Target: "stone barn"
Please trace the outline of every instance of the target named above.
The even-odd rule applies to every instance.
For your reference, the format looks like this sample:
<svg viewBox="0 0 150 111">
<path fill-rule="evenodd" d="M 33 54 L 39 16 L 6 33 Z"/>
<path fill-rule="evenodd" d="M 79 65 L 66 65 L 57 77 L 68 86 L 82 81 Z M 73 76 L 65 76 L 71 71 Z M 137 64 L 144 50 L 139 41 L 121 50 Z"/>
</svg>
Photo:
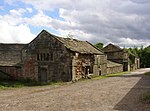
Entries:
<svg viewBox="0 0 150 111">
<path fill-rule="evenodd" d="M 20 77 L 21 72 L 22 72 L 21 66 L 20 62 L 21 64 L 21 49 L 26 45 L 24 44 L 2 44 L 1 42 L 0 47 L 0 73 L 3 73 L 9 75 L 12 79 L 16 79 L 16 78 Z"/>
<path fill-rule="evenodd" d="M 72 81 L 87 77 L 88 75 L 92 75 L 94 76 L 99 75 L 103 75 L 107 73 L 107 62 L 105 54 L 100 50 L 93 46 L 93 45 L 86 41 L 80 41 L 75 39 L 69 38 L 63 38 L 55 36 L 44 30 L 38 35 L 38 36 L 23 48 L 22 47 L 21 54 L 21 65 L 22 71 L 21 76 L 24 78 L 29 78 L 34 80 L 43 82 L 58 81 Z"/>
<path fill-rule="evenodd" d="M 120 48 L 120 47 L 116 45 L 109 43 L 111 44 L 109 44 L 102 49 L 105 53 L 107 55 L 107 59 L 114 62 L 118 63 L 123 64 L 123 71 L 130 71 L 130 63 L 128 53 L 129 52 L 125 50 Z"/>
<path fill-rule="evenodd" d="M 127 50 L 123 49 L 116 45 L 112 44 L 109 44 L 102 49 L 105 53 L 107 55 L 107 59 L 113 62 L 115 62 L 123 65 L 123 71 L 129 71 L 135 69 L 140 68 L 139 65 L 140 65 L 140 61 L 138 57 L 137 57 L 133 54 L 128 52 Z"/>
</svg>

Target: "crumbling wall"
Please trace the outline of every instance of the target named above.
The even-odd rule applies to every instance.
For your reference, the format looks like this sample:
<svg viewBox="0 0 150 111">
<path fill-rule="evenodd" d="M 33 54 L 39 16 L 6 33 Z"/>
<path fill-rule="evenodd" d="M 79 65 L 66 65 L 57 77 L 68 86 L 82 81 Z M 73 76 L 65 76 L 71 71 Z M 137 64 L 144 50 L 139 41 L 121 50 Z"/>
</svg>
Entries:
<svg viewBox="0 0 150 111">
<path fill-rule="evenodd" d="M 84 78 L 85 78 L 89 75 L 94 75 L 92 76 L 98 75 L 97 73 L 99 72 L 98 65 L 95 61 L 96 61 L 95 58 L 94 54 L 81 54 L 76 52 L 74 57 L 73 60 L 73 80 L 78 80 Z"/>
</svg>

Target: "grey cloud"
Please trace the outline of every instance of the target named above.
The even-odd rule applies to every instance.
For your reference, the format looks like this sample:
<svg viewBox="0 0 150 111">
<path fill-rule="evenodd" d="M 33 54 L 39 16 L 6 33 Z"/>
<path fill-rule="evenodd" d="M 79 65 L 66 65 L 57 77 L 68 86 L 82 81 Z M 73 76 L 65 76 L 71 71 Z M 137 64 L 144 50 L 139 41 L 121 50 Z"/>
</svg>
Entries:
<svg viewBox="0 0 150 111">
<path fill-rule="evenodd" d="M 136 3 L 143 3 L 141 4 L 146 3 L 150 3 L 150 0 L 129 0 Z"/>
<path fill-rule="evenodd" d="M 91 0 L 82 0 L 80 1 L 76 0 L 72 1 L 68 0 L 56 0 L 56 2 L 47 1 L 39 0 L 38 1 L 32 0 L 24 0 L 24 2 L 28 4 L 32 4 L 36 9 L 46 10 L 50 10 L 54 8 L 64 9 L 65 11 L 60 15 L 66 20 L 63 22 L 57 21 L 55 20 L 51 21 L 51 25 L 53 29 L 60 30 L 76 30 L 81 31 L 87 34 L 91 35 L 91 37 L 86 38 L 91 42 L 95 43 L 100 41 L 106 43 L 110 42 L 117 43 L 121 45 L 126 45 L 124 44 L 133 45 L 136 43 L 127 43 L 128 41 L 133 40 L 139 44 L 145 44 L 150 38 L 150 12 L 149 14 L 150 6 L 150 0 Z M 80 39 L 84 39 L 80 37 L 82 36 L 75 35 L 73 35 L 78 37 Z M 75 25 L 71 25 L 71 23 L 77 24 Z M 67 23 L 70 22 L 70 24 Z"/>
</svg>

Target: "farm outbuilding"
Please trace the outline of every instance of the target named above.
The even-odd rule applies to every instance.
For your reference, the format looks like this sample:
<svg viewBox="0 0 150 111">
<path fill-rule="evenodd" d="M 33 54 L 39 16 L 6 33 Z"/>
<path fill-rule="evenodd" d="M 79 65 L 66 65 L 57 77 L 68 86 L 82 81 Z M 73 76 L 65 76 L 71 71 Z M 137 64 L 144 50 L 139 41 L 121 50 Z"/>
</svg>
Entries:
<svg viewBox="0 0 150 111">
<path fill-rule="evenodd" d="M 107 63 L 107 74 L 111 74 L 116 73 L 123 72 L 123 65 L 118 63 L 113 62 L 108 60 Z"/>
<path fill-rule="evenodd" d="M 85 78 L 89 75 L 97 76 L 99 75 L 103 75 L 107 74 L 107 62 L 106 55 L 100 50 L 95 47 L 90 43 L 86 41 L 81 41 L 76 39 L 70 38 L 64 38 L 56 36 L 52 34 L 51 34 L 45 30 L 43 30 L 38 34 L 36 38 L 29 43 L 27 44 L 1 44 L 0 47 L 0 52 L 1 56 L 0 63 L 0 70 L 10 75 L 15 78 L 21 78 L 34 80 L 43 82 L 58 81 L 73 81 Z"/>
<path fill-rule="evenodd" d="M 102 49 L 107 56 L 107 59 L 113 62 L 115 62 L 123 65 L 123 71 L 129 71 L 133 69 L 137 69 L 140 68 L 140 59 L 138 57 L 131 53 L 127 50 L 123 48 L 123 49 L 116 45 L 109 43 L 111 44 L 109 44 Z"/>
</svg>

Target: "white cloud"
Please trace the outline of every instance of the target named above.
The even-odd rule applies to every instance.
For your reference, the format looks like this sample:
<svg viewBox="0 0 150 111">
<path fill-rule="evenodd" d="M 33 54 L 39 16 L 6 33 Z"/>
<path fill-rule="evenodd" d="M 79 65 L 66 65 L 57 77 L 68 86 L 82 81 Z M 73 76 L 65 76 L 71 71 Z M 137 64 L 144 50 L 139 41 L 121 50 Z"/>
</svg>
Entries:
<svg viewBox="0 0 150 111">
<path fill-rule="evenodd" d="M 129 0 L 136 3 L 150 3 L 150 0 Z"/>
<path fill-rule="evenodd" d="M 37 14 L 30 18 L 24 18 L 24 21 L 29 24 L 33 26 L 43 26 L 48 27 L 52 24 L 49 23 L 52 21 L 52 18 L 48 16 L 45 15 L 45 13 L 44 15 L 42 11 L 39 11 L 38 14 Z"/>
<path fill-rule="evenodd" d="M 150 32 L 149 33 L 150 27 L 150 16 L 149 12 L 150 8 L 150 5 L 148 0 L 143 0 L 143 3 L 139 0 L 91 0 L 81 0 L 80 2 L 77 0 L 72 1 L 70 0 L 56 0 L 52 2 L 51 0 L 22 0 L 24 3 L 32 5 L 38 12 L 37 14 L 30 18 L 22 18 L 21 15 L 26 12 L 20 11 L 16 11 L 18 12 L 13 11 L 12 15 L 14 14 L 19 16 L 16 21 L 15 18 L 16 17 L 4 16 L 9 24 L 13 19 L 15 21 L 12 23 L 17 24 L 24 23 L 39 27 L 41 27 L 39 26 L 51 28 L 59 31 L 62 36 L 66 35 L 70 32 L 72 32 L 75 38 L 77 38 L 81 40 L 87 40 L 94 43 L 99 42 L 101 42 L 106 43 L 111 42 L 122 45 L 126 44 L 127 45 L 143 44 L 147 44 L 147 39 L 149 43 L 150 36 L 149 38 Z M 56 8 L 60 9 L 59 10 L 59 16 L 65 19 L 63 20 L 65 21 L 57 20 L 43 13 L 43 10 L 53 11 Z M 6 0 L 7 3 L 12 4 L 14 3 L 10 0 Z M 32 9 L 25 9 L 29 11 L 27 12 L 32 12 Z M 20 0 L 14 0 L 14 2 L 19 1 Z M 135 42 L 130 42 L 133 41 Z"/>
<path fill-rule="evenodd" d="M 16 9 L 10 10 L 10 14 L 13 16 L 21 16 L 24 12 L 25 14 L 26 10 L 21 8 L 21 9 L 14 10 Z"/>
<path fill-rule="evenodd" d="M 0 6 L 0 10 L 4 10 L 4 7 L 2 6 Z"/>
<path fill-rule="evenodd" d="M 0 20 L 2 20 L 12 25 L 18 25 L 25 22 L 24 18 L 25 19 L 23 16 L 25 13 L 31 13 L 32 11 L 32 9 L 30 8 L 22 9 L 24 8 L 20 8 L 18 9 L 13 9 L 9 11 L 10 12 L 4 15 L 0 15 Z"/>
<path fill-rule="evenodd" d="M 32 8 L 26 8 L 26 10 L 30 13 L 34 12 L 33 11 Z"/>
<path fill-rule="evenodd" d="M 0 20 L 0 27 L 1 25 L 0 30 L 1 35 L 0 33 L 1 42 L 6 43 L 27 43 L 31 41 L 35 36 L 35 35 L 31 33 L 30 28 L 26 25 L 20 24 L 22 25 L 15 26 L 8 23 L 4 21 Z"/>
<path fill-rule="evenodd" d="M 6 43 L 27 43 L 31 41 L 32 39 L 36 37 L 36 35 L 32 34 L 30 29 L 26 23 L 25 22 L 23 16 L 23 14 L 27 13 L 31 13 L 32 11 L 32 9 L 31 8 L 27 8 L 23 9 L 24 8 L 20 8 L 18 9 L 14 9 L 10 10 L 8 14 L 2 16 L 1 14 L 0 17 L 0 36 L 1 42 Z"/>
</svg>

